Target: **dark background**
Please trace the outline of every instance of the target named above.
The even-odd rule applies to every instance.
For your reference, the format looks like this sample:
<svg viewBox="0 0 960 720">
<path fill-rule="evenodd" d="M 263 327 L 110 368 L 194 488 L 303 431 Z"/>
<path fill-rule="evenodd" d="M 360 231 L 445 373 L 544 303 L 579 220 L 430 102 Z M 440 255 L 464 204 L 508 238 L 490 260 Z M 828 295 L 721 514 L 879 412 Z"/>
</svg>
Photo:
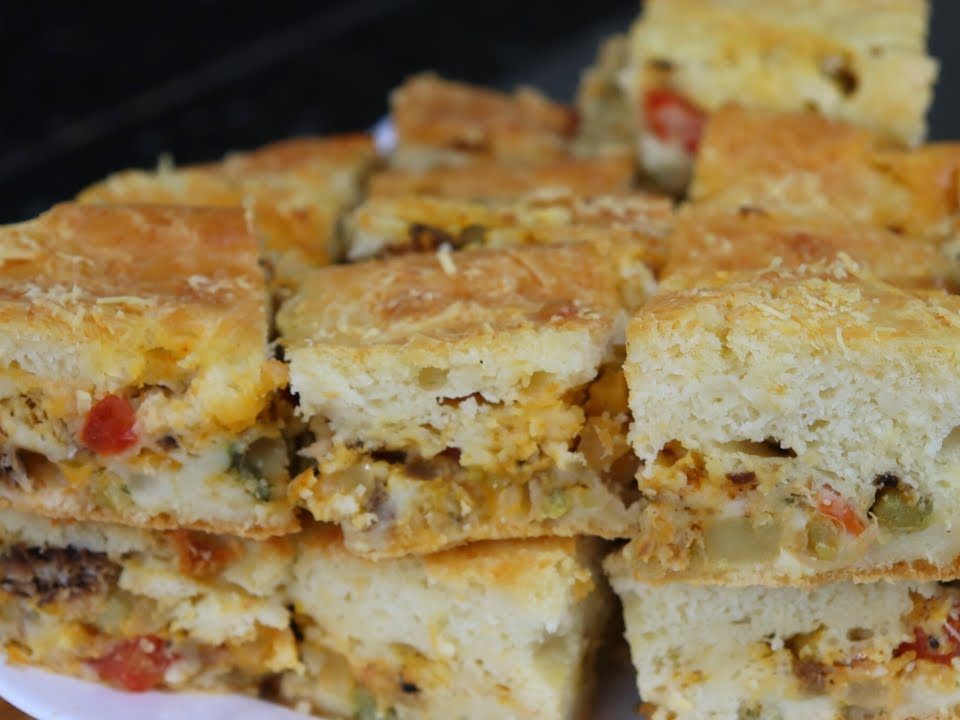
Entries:
<svg viewBox="0 0 960 720">
<path fill-rule="evenodd" d="M 386 94 L 412 72 L 427 68 L 455 78 L 508 88 L 520 83 L 535 84 L 560 100 L 571 99 L 581 69 L 592 61 L 599 38 L 625 28 L 640 8 L 637 0 L 487 0 L 482 3 L 429 0 L 252 1 L 248 0 L 151 3 L 132 1 L 42 2 L 0 0 L 0 223 L 25 219 L 114 170 L 132 166 L 151 167 L 162 152 L 171 152 L 179 163 L 219 158 L 227 150 L 252 147 L 290 134 L 325 133 L 367 128 L 386 112 Z M 948 92 L 960 75 L 960 49 L 953 38 L 960 27 L 960 4 L 954 0 L 934 0 L 931 48 L 942 64 L 937 97 L 931 116 L 931 134 L 934 139 L 960 138 L 960 98 Z"/>
</svg>

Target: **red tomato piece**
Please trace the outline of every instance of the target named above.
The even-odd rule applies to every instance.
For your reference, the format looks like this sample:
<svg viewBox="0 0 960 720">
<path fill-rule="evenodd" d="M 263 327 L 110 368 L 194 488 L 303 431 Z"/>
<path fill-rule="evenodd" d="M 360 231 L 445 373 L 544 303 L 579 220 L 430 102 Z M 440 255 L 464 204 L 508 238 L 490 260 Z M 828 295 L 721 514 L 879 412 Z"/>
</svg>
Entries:
<svg viewBox="0 0 960 720">
<path fill-rule="evenodd" d="M 960 642 L 958 642 L 954 621 L 948 620 L 941 638 L 932 637 L 919 627 L 914 628 L 914 641 L 901 643 L 894 651 L 894 657 L 898 657 L 906 652 L 911 651 L 915 653 L 918 660 L 922 660 L 950 666 L 954 657 L 960 656 Z"/>
<path fill-rule="evenodd" d="M 111 394 L 104 397 L 90 409 L 80 434 L 81 441 L 93 451 L 101 455 L 117 454 L 135 445 L 137 438 L 134 428 L 136 417 L 135 409 L 126 398 Z"/>
<path fill-rule="evenodd" d="M 644 97 L 643 110 L 647 125 L 651 128 L 656 136 L 665 142 L 679 144 L 691 155 L 696 153 L 706 122 L 706 114 L 678 92 L 664 88 L 648 90 Z"/>
<path fill-rule="evenodd" d="M 828 486 L 821 490 L 818 509 L 822 514 L 836 521 L 851 535 L 858 536 L 866 529 L 866 523 L 853 506 L 849 503 L 838 493 Z"/>
<path fill-rule="evenodd" d="M 177 655 L 169 651 L 165 641 L 155 636 L 143 636 L 120 642 L 106 655 L 89 663 L 96 671 L 102 680 L 132 692 L 143 692 L 154 688 L 161 682 L 168 667 L 177 659 Z"/>
</svg>

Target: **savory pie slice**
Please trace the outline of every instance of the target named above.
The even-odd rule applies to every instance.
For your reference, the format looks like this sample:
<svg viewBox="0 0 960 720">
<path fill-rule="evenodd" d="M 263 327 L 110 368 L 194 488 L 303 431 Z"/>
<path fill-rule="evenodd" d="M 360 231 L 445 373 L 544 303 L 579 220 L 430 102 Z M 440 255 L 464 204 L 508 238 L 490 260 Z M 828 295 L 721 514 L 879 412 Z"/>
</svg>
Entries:
<svg viewBox="0 0 960 720">
<path fill-rule="evenodd" d="M 685 584 L 650 585 L 635 577 L 622 557 L 612 557 L 607 563 L 613 585 L 623 604 L 627 637 L 649 720 L 837 720 L 880 718 L 888 720 L 942 720 L 960 715 L 960 678 L 955 660 L 960 654 L 960 591 L 952 584 L 896 582 L 826 584 L 814 588 L 693 586 Z"/>
<path fill-rule="evenodd" d="M 326 264 L 336 259 L 336 227 L 341 214 L 358 202 L 362 181 L 376 161 L 376 152 L 370 136 L 358 134 L 319 138 L 299 138 L 276 142 L 254 151 L 228 155 L 222 162 L 176 168 L 162 166 L 154 172 L 130 170 L 117 173 L 81 192 L 79 202 L 122 203 L 160 203 L 190 205 L 242 207 L 249 212 L 273 282 L 283 287 L 294 284 L 294 278 L 307 268 Z"/>
<path fill-rule="evenodd" d="M 184 530 L 164 532 L 137 529 L 118 525 L 54 521 L 9 510 L 0 510 L 0 643 L 9 663 L 27 664 L 137 692 L 152 689 L 212 690 L 256 694 L 269 676 L 302 668 L 282 589 L 290 577 L 295 544 L 287 537 L 261 542 Z"/>
<path fill-rule="evenodd" d="M 643 498 L 643 529 L 626 552 L 651 578 L 736 584 L 815 583 L 827 579 L 949 579 L 959 574 L 960 542 L 952 531 L 960 506 L 960 430 L 960 298 L 940 293 L 911 294 L 865 276 L 848 258 L 831 264 L 734 276 L 701 289 L 659 293 L 635 316 L 628 329 L 625 367 L 632 416 L 631 445 L 643 465 L 637 477 Z"/>
<path fill-rule="evenodd" d="M 761 0 L 650 0 L 631 32 L 630 60 L 625 80 L 626 91 L 637 118 L 640 153 L 643 167 L 665 186 L 676 191 L 685 187 L 707 116 L 729 103 L 786 112 L 809 110 L 873 130 L 900 143 L 917 144 L 925 134 L 924 115 L 930 103 L 938 65 L 925 52 L 929 10 L 926 0 L 886 0 L 880 3 L 858 0 L 813 3 L 803 0 L 772 3 Z"/>
<path fill-rule="evenodd" d="M 586 242 L 628 241 L 648 246 L 648 265 L 656 270 L 662 265 L 666 251 L 665 240 L 672 222 L 673 210 L 671 201 L 663 197 L 638 193 L 619 195 L 580 196 L 565 191 L 534 193 L 510 200 L 484 202 L 412 195 L 368 200 L 356 208 L 345 220 L 346 255 L 351 260 L 415 252 L 434 251 L 444 246 L 453 249 Z"/>
<path fill-rule="evenodd" d="M 350 549 L 375 557 L 425 552 L 476 539 L 588 533 L 617 538 L 632 529 L 635 462 L 626 445 L 625 387 L 620 369 L 623 329 L 629 309 L 645 299 L 652 277 L 644 263 L 646 244 L 611 240 L 604 242 L 411 254 L 363 263 L 319 269 L 307 277 L 300 292 L 281 307 L 277 322 L 301 416 L 309 422 L 311 436 L 301 453 L 312 465 L 295 480 L 292 492 L 319 520 L 340 523 Z"/>
<path fill-rule="evenodd" d="M 411 77 L 390 95 L 391 115 L 396 137 L 396 147 L 391 157 L 391 165 L 415 169 L 441 165 L 463 166 L 477 159 L 495 159 L 502 162 L 539 162 L 565 155 L 576 127 L 576 116 L 573 109 L 553 102 L 534 89 L 522 88 L 511 95 L 495 90 L 444 79 L 428 72 Z"/>
<path fill-rule="evenodd" d="M 374 174 L 368 184 L 367 198 L 394 197 L 400 195 L 424 195 L 453 198 L 481 200 L 500 199 L 509 200 L 521 195 L 537 191 L 567 191 L 577 195 L 602 195 L 628 192 L 632 187 L 635 174 L 634 160 L 630 154 L 615 153 L 593 157 L 563 156 L 537 163 L 504 163 L 494 160 L 475 160 L 469 166 L 437 167 L 422 169 L 390 169 Z"/>
<path fill-rule="evenodd" d="M 280 682 L 280 698 L 302 709 L 344 717 L 430 720 L 504 718 L 547 720 L 573 720 L 589 707 L 593 653 L 610 625 L 611 597 L 599 567 L 602 542 L 588 539 L 546 539 L 478 543 L 432 555 L 375 562 L 359 558 L 345 550 L 338 532 L 317 528 L 302 539 L 290 591 L 302 643 L 303 672 L 287 672 Z"/>
<path fill-rule="evenodd" d="M 254 536 L 291 532 L 297 525 L 287 498 L 287 455 L 276 391 L 286 384 L 287 368 L 272 358 L 267 343 L 267 298 L 256 246 L 239 209 L 64 204 L 33 220 L 0 230 L 0 504 L 52 517 L 97 520 L 153 527 L 187 527 Z"/>
<path fill-rule="evenodd" d="M 347 553 L 337 531 L 313 525 L 302 534 L 257 541 L 191 531 L 150 531 L 115 525 L 56 521 L 0 509 L 0 644 L 9 662 L 27 664 L 137 692 L 152 689 L 228 691 L 259 695 L 331 718 L 485 718 L 493 716 L 553 720 L 572 720 L 588 701 L 594 652 L 610 627 L 612 596 L 600 570 L 601 541 L 558 539 L 481 543 L 431 556 L 372 562 Z"/>
</svg>

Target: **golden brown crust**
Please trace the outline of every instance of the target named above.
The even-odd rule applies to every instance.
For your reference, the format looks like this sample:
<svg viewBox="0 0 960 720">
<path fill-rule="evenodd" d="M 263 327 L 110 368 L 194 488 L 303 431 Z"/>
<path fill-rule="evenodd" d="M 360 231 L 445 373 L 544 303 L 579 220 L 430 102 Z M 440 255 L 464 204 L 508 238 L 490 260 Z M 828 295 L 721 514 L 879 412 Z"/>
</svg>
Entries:
<svg viewBox="0 0 960 720">
<path fill-rule="evenodd" d="M 556 328 L 605 326 L 618 311 L 617 277 L 597 246 L 587 244 L 556 246 L 532 246 L 448 253 L 413 254 L 359 264 L 318 269 L 305 278 L 302 291 L 282 308 L 277 319 L 287 347 L 331 342 L 354 347 L 395 344 L 405 348 L 485 334 L 547 326 Z"/>
<path fill-rule="evenodd" d="M 423 170 L 392 169 L 372 176 L 368 188 L 368 197 L 386 197 L 412 194 L 471 199 L 508 199 L 522 194 L 550 188 L 563 188 L 580 195 L 612 194 L 629 191 L 633 182 L 635 171 L 632 157 L 628 153 L 590 158 L 560 157 L 550 161 L 536 164 L 504 164 L 493 161 L 476 161 L 468 167 L 440 167 Z"/>
<path fill-rule="evenodd" d="M 864 583 L 913 581 L 918 582 L 940 581 L 960 576 L 960 556 L 947 563 L 937 564 L 921 559 L 868 567 L 846 567 L 802 575 L 774 572 L 767 568 L 752 568 L 748 571 L 712 570 L 702 566 L 690 571 L 674 571 L 647 563 L 637 557 L 639 547 L 630 542 L 620 552 L 610 555 L 605 562 L 605 566 L 610 574 L 631 577 L 650 585 L 681 583 L 697 585 L 732 584 L 740 586 L 760 585 L 771 587 L 795 587 L 810 588 L 840 582 Z"/>
<path fill-rule="evenodd" d="M 710 282 L 723 282 L 727 273 L 766 269 L 775 263 L 785 271 L 821 261 L 831 262 L 844 253 L 880 279 L 903 288 L 930 289 L 947 287 L 950 279 L 944 256 L 934 242 L 899 235 L 884 228 L 849 221 L 828 215 L 813 215 L 801 217 L 781 217 L 758 207 L 746 207 L 728 210 L 693 204 L 679 212 L 669 241 L 670 255 L 661 277 L 669 288 L 693 287 Z"/>
<path fill-rule="evenodd" d="M 749 206 L 791 215 L 832 213 L 908 235 L 924 234 L 935 224 L 958 211 L 957 182 L 960 145 L 944 143 L 907 151 L 868 131 L 810 113 L 784 114 L 727 106 L 715 113 L 708 124 L 697 160 L 690 198 L 696 202 L 709 201 L 714 204 L 729 207 Z"/>
<path fill-rule="evenodd" d="M 265 284 L 257 263 L 258 251 L 240 210 L 152 206 L 91 206 L 63 203 L 34 220 L 0 229 L 0 325 L 11 338 L 20 338 L 19 351 L 26 352 L 25 343 L 46 343 L 46 357 L 21 358 L 21 369 L 63 381 L 61 360 L 74 366 L 70 382 L 107 383 L 112 386 L 149 382 L 142 375 L 153 370 L 145 358 L 168 352 L 183 363 L 163 362 L 164 369 L 186 374 L 219 363 L 225 357 L 254 357 L 267 364 L 264 348 L 266 329 Z M 76 361 L 77 354 L 85 356 L 86 363 Z"/>
<path fill-rule="evenodd" d="M 497 91 L 443 79 L 435 75 L 426 73 L 413 76 L 391 94 L 391 115 L 397 135 L 398 149 L 423 148 L 454 151 L 472 157 L 494 157 L 504 160 L 529 160 L 550 158 L 563 153 L 576 125 L 576 118 L 572 109 L 555 103 L 533 89 L 520 89 L 511 96 Z"/>
<path fill-rule="evenodd" d="M 552 573 L 555 567 L 564 560 L 573 558 L 580 554 L 597 554 L 602 546 L 601 542 L 568 537 L 535 537 L 521 539 L 481 540 L 457 547 L 418 555 L 428 573 L 437 578 L 447 578 L 458 583 L 467 583 L 473 580 L 505 587 L 515 586 L 519 588 L 527 587 L 526 582 L 534 581 L 538 575 Z M 322 549 L 325 554 L 341 554 L 354 557 L 344 543 L 342 533 L 334 526 L 312 522 L 297 541 L 306 547 Z"/>
<path fill-rule="evenodd" d="M 842 254 L 836 262 L 819 262 L 789 270 L 773 268 L 765 272 L 730 273 L 724 280 L 701 288 L 661 293 L 653 297 L 628 328 L 628 337 L 644 337 L 645 327 L 659 324 L 668 327 L 697 317 L 698 307 L 717 306 L 723 310 L 725 323 L 732 327 L 777 325 L 779 332 L 793 331 L 814 340 L 835 339 L 838 329 L 848 344 L 882 342 L 919 337 L 920 332 L 929 341 L 941 333 L 945 340 L 952 340 L 960 323 L 960 297 L 938 293 L 909 293 L 878 281 Z"/>
<path fill-rule="evenodd" d="M 5 301 L 47 298 L 54 302 L 60 288 L 74 285 L 95 298 L 155 297 L 182 303 L 218 306 L 236 302 L 232 294 L 245 285 L 263 288 L 256 247 L 240 212 L 230 210 L 149 206 L 90 207 L 73 204 L 61 204 L 34 220 L 4 228 L 0 232 L 4 261 L 0 269 L 4 280 L 0 292 Z M 193 276 L 205 278 L 211 287 L 202 289 Z"/>
<path fill-rule="evenodd" d="M 139 202 L 242 207 L 252 210 L 255 232 L 274 263 L 287 262 L 277 271 L 282 281 L 297 264 L 322 265 L 333 259 L 333 236 L 338 215 L 356 200 L 360 178 L 374 163 L 376 153 L 370 136 L 358 134 L 321 138 L 298 138 L 276 142 L 254 151 L 229 155 L 221 162 L 147 172 L 134 170 L 119 172 L 81 192 L 78 197 L 79 202 L 124 203 Z"/>
</svg>

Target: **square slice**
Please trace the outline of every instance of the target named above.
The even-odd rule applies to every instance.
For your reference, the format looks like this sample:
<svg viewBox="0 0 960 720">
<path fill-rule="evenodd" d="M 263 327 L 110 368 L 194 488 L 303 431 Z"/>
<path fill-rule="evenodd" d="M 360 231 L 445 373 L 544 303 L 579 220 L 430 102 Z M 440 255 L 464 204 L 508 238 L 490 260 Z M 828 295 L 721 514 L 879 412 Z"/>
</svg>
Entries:
<svg viewBox="0 0 960 720">
<path fill-rule="evenodd" d="M 467 199 L 513 199 L 520 195 L 542 190 L 564 190 L 579 195 L 598 195 L 628 192 L 632 187 L 635 174 L 634 160 L 629 154 L 620 153 L 593 157 L 565 156 L 539 163 L 507 164 L 491 160 L 478 160 L 466 167 L 435 167 L 424 169 L 390 169 L 373 175 L 370 179 L 367 198 L 393 197 L 400 195 L 420 195 Z"/>
<path fill-rule="evenodd" d="M 676 190 L 684 188 L 706 118 L 728 103 L 785 112 L 812 109 L 825 116 L 868 128 L 902 144 L 916 144 L 925 137 L 925 114 L 930 102 L 938 65 L 925 52 L 929 10 L 926 0 L 841 0 L 813 3 L 801 0 L 772 3 L 762 0 L 650 0 L 631 32 L 631 55 L 625 88 L 638 115 L 639 147 L 643 167 L 666 186 Z"/>
<path fill-rule="evenodd" d="M 267 345 L 267 299 L 256 246 L 239 209 L 64 204 L 31 221 L 0 229 L 0 466 L 0 504 L 53 517 L 100 520 L 155 527 L 189 527 L 251 535 L 274 534 L 297 528 L 286 496 L 287 462 L 275 392 L 286 383 L 286 367 L 272 358 Z"/>
<path fill-rule="evenodd" d="M 910 294 L 870 278 L 848 261 L 797 270 L 747 274 L 705 289 L 660 293 L 640 311 L 628 327 L 625 371 L 633 420 L 630 444 L 644 465 L 638 475 L 644 506 L 644 529 L 627 551 L 654 576 L 701 582 L 750 583 L 815 583 L 827 578 L 879 578 L 938 579 L 954 577 L 960 546 L 953 529 L 960 504 L 960 486 L 954 481 L 960 468 L 960 332 L 960 298 L 939 293 Z"/>
<path fill-rule="evenodd" d="M 465 165 L 476 159 L 491 158 L 503 162 L 534 162 L 552 159 L 565 154 L 576 127 L 576 116 L 573 109 L 553 102 L 534 89 L 523 88 L 510 95 L 499 91 L 444 79 L 426 72 L 412 77 L 391 94 L 391 116 L 398 144 L 390 160 L 395 167 L 424 168 L 439 165 Z"/>
<path fill-rule="evenodd" d="M 643 262 L 646 252 L 643 243 L 609 242 L 413 254 L 318 270 L 305 279 L 301 291 L 281 307 L 277 322 L 301 415 L 309 422 L 311 438 L 301 453 L 316 465 L 298 477 L 293 491 L 319 520 L 341 523 L 350 549 L 375 556 L 430 551 L 476 539 L 588 533 L 618 538 L 633 527 L 629 477 L 636 467 L 625 443 L 625 387 L 619 367 L 627 309 L 644 300 L 652 277 Z"/>
<path fill-rule="evenodd" d="M 287 538 L 260 542 L 190 531 L 153 532 L 119 525 L 54 521 L 9 510 L 0 510 L 0 645 L 12 664 L 27 664 L 136 692 L 157 689 L 259 693 L 261 682 L 272 674 L 301 669 L 297 648 L 282 590 L 290 575 L 295 545 Z"/>
<path fill-rule="evenodd" d="M 363 560 L 345 551 L 337 533 L 326 529 L 304 536 L 290 589 L 298 625 L 303 632 L 302 653 L 306 670 L 301 674 L 287 673 L 281 682 L 281 698 L 300 707 L 340 716 L 429 720 L 507 718 L 538 720 L 573 720 L 589 707 L 591 657 L 610 622 L 610 594 L 598 567 L 603 544 L 593 539 L 549 539 L 479 543 L 433 555 L 378 562 Z M 354 678 L 340 685 L 351 694 L 344 698 L 330 695 L 328 677 Z"/>
<path fill-rule="evenodd" d="M 665 240 L 673 219 L 672 201 L 664 197 L 644 194 L 583 196 L 557 191 L 535 193 L 512 200 L 486 202 L 410 195 L 393 198 L 375 198 L 361 204 L 348 216 L 345 223 L 346 255 L 351 260 L 413 252 L 435 251 L 444 245 L 452 249 L 584 242 L 627 241 L 647 245 L 649 252 L 648 265 L 655 270 L 662 266 L 666 252 Z"/>
<path fill-rule="evenodd" d="M 951 584 L 895 582 L 829 584 L 807 589 L 784 587 L 705 587 L 676 583 L 664 586 L 647 584 L 634 578 L 623 558 L 613 557 L 607 563 L 613 586 L 623 603 L 626 632 L 647 717 L 651 720 L 845 720 L 852 718 L 883 718 L 887 720 L 941 720 L 960 716 L 960 676 L 954 660 L 960 655 L 960 591 Z"/>
<path fill-rule="evenodd" d="M 300 535 L 256 541 L 189 531 L 150 531 L 105 524 L 60 522 L 0 509 L 0 645 L 11 663 L 31 665 L 136 692 L 152 689 L 234 692 L 264 696 L 328 718 L 461 718 L 481 720 L 491 716 L 555 720 L 572 720 L 587 704 L 592 676 L 592 656 L 611 625 L 612 597 L 599 566 L 603 545 L 597 540 L 552 539 L 479 544 L 431 556 L 374 563 L 349 554 L 335 530 L 313 526 Z"/>
<path fill-rule="evenodd" d="M 154 172 L 130 170 L 117 173 L 81 192 L 77 200 L 87 203 L 156 203 L 207 206 L 242 207 L 252 213 L 254 228 L 274 280 L 281 285 L 289 285 L 297 275 L 307 268 L 326 264 L 336 259 L 336 225 L 341 214 L 358 201 L 363 178 L 376 162 L 376 152 L 370 136 L 358 134 L 319 138 L 298 138 L 276 142 L 253 151 L 228 155 L 222 162 L 173 168 L 161 166 Z"/>
</svg>

